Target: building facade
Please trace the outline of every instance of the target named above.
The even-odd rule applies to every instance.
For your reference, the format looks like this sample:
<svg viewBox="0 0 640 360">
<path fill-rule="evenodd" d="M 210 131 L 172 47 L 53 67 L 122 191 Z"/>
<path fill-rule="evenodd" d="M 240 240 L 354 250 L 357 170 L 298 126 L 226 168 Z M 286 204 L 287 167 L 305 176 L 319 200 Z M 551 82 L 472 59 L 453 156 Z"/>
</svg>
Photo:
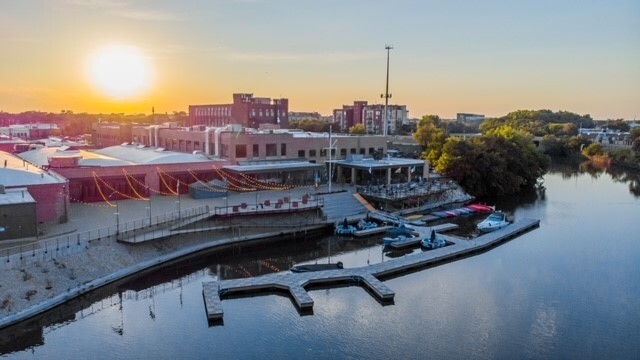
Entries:
<svg viewBox="0 0 640 360">
<path fill-rule="evenodd" d="M 353 105 L 344 105 L 342 109 L 335 109 L 333 112 L 334 118 L 334 122 L 339 123 L 343 131 L 348 131 L 349 128 L 357 124 L 363 124 L 367 134 L 384 134 L 384 129 L 383 125 L 385 120 L 384 110 L 385 106 L 381 104 L 368 105 L 367 101 L 355 101 Z M 388 134 L 391 135 L 397 134 L 399 129 L 404 125 L 409 125 L 406 107 L 405 105 L 388 105 L 387 109 L 388 113 Z"/>
<path fill-rule="evenodd" d="M 243 126 L 252 128 L 271 127 L 288 128 L 289 124 L 288 105 L 288 99 L 275 99 L 256 97 L 248 93 L 233 94 L 233 103 L 229 104 L 201 105 L 189 105 L 189 115 L 186 126 L 200 125 L 220 127 L 232 124 L 239 124 Z"/>
</svg>

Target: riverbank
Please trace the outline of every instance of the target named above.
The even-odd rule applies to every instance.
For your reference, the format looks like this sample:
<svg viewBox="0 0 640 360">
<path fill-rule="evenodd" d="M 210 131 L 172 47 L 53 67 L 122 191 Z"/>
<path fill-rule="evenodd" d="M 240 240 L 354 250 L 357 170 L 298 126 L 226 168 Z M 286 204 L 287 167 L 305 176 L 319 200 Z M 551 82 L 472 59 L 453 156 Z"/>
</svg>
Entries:
<svg viewBox="0 0 640 360">
<path fill-rule="evenodd" d="M 41 261 L 31 261 L 17 269 L 9 268 L 0 271 L 0 328 L 7 327 L 53 308 L 69 300 L 117 280 L 180 258 L 206 250 L 248 241 L 259 241 L 270 237 L 292 235 L 307 230 L 317 230 L 333 223 L 319 224 L 303 228 L 292 223 L 287 226 L 287 221 L 295 221 L 295 217 L 290 218 L 281 214 L 273 216 L 271 220 L 263 215 L 257 216 L 262 220 L 256 225 L 248 226 L 233 223 L 233 218 L 227 218 L 223 221 L 211 220 L 206 232 L 178 235 L 134 245 L 117 242 L 114 235 L 91 241 L 83 251 Z M 73 233 L 77 231 L 105 225 L 105 220 L 111 218 L 113 209 L 93 205 L 91 212 L 81 204 L 74 204 L 74 220 L 68 223 L 46 229 L 49 234 L 60 233 Z M 121 202 L 118 209 L 120 217 L 132 219 L 134 215 L 145 212 L 144 204 L 133 202 Z M 217 199 L 205 204 L 201 201 L 196 202 L 192 199 L 182 199 L 183 208 L 195 205 L 207 205 L 213 208 L 222 204 L 228 205 L 229 199 Z M 273 192 L 259 194 L 234 194 L 234 201 L 240 203 L 259 196 L 263 199 L 267 199 L 269 195 L 278 195 Z M 156 199 L 153 204 L 155 210 L 170 209 L 175 205 L 173 199 Z M 288 192 L 290 196 L 300 196 L 306 193 L 306 189 L 298 189 L 299 194 Z M 243 216 L 241 221 L 245 224 L 252 221 L 251 217 Z M 278 224 L 282 225 L 274 233 L 274 226 Z M 311 217 L 319 215 L 314 212 Z M 238 229 L 242 228 L 242 236 Z"/>
<path fill-rule="evenodd" d="M 135 246 L 120 243 L 110 238 L 101 240 L 83 252 L 62 257 L 49 262 L 38 262 L 26 269 L 17 270 L 11 269 L 2 271 L 2 279 L 0 283 L 0 328 L 12 325 L 60 305 L 69 300 L 115 281 L 187 256 L 211 249 L 242 243 L 265 240 L 272 237 L 293 236 L 302 229 L 279 229 L 276 233 L 272 229 L 257 227 L 245 229 L 240 237 L 232 227 L 225 226 L 216 230 L 195 234 L 174 236 Z M 321 226 L 304 230 L 311 231 L 323 231 Z"/>
</svg>

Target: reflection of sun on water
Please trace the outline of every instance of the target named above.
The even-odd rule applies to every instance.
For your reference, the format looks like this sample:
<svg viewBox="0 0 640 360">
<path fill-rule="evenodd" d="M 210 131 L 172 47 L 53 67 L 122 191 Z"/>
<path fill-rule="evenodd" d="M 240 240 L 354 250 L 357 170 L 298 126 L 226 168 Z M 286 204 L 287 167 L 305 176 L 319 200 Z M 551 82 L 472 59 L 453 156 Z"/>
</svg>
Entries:
<svg viewBox="0 0 640 360">
<path fill-rule="evenodd" d="M 140 50 L 133 46 L 117 45 L 111 45 L 99 49 L 90 57 L 88 67 L 88 74 L 93 84 L 102 92 L 114 100 L 130 100 L 141 95 L 148 90 L 151 84 L 151 67 L 146 57 Z"/>
</svg>

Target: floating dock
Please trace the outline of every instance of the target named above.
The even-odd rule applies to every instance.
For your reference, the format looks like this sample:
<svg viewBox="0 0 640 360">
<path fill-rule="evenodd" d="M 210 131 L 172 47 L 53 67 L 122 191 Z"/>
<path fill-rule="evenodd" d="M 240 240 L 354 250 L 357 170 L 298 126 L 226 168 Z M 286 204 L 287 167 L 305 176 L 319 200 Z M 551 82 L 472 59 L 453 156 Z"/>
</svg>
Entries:
<svg viewBox="0 0 640 360">
<path fill-rule="evenodd" d="M 223 318 L 222 299 L 226 296 L 241 293 L 254 293 L 266 290 L 283 290 L 288 291 L 299 310 L 309 310 L 313 308 L 313 300 L 305 289 L 310 286 L 326 286 L 333 283 L 356 283 L 371 291 L 376 298 L 384 303 L 392 303 L 395 293 L 380 280 L 381 277 L 388 277 L 478 252 L 484 251 L 539 226 L 539 219 L 524 219 L 506 227 L 470 240 L 461 239 L 440 234 L 452 245 L 406 256 L 388 261 L 363 267 L 338 269 L 303 273 L 275 273 L 258 277 L 207 282 L 203 282 L 203 296 L 208 320 L 219 321 Z M 422 237 L 430 235 L 431 227 L 420 227 L 415 230 L 420 233 Z"/>
<path fill-rule="evenodd" d="M 358 230 L 352 235 L 355 237 L 363 237 L 370 236 L 386 232 L 387 230 L 393 228 L 390 226 L 378 226 L 378 227 L 370 229 Z"/>
</svg>

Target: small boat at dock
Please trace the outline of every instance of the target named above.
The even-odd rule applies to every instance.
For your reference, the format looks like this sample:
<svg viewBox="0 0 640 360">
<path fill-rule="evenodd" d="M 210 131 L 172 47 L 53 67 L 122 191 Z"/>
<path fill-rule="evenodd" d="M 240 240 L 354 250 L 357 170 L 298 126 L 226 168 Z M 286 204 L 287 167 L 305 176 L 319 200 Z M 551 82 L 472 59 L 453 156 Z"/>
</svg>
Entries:
<svg viewBox="0 0 640 360">
<path fill-rule="evenodd" d="M 395 236 L 383 237 L 383 244 L 384 246 L 388 246 L 392 244 L 397 243 L 409 242 L 413 240 L 417 240 L 420 236 L 416 233 L 412 233 L 408 234 L 403 234 Z"/>
<path fill-rule="evenodd" d="M 506 214 L 500 211 L 494 212 L 488 217 L 482 221 L 477 225 L 477 229 L 481 232 L 488 233 L 505 227 L 510 224 L 506 217 Z"/>
<path fill-rule="evenodd" d="M 425 238 L 421 240 L 421 246 L 427 249 L 434 249 L 446 246 L 446 241 L 442 237 L 438 237 L 435 231 L 436 230 L 432 230 L 430 237 L 425 237 Z"/>
<path fill-rule="evenodd" d="M 345 218 L 342 224 L 336 224 L 336 226 L 335 231 L 337 235 L 348 236 L 350 236 L 354 234 L 357 230 L 355 226 L 348 224 L 347 219 Z"/>
<path fill-rule="evenodd" d="M 448 218 L 469 215 L 475 213 L 483 213 L 490 212 L 494 211 L 494 207 L 486 205 L 480 204 L 472 204 L 464 207 L 459 208 L 450 210 L 446 210 L 438 211 L 431 213 L 431 215 L 441 218 Z"/>
<path fill-rule="evenodd" d="M 368 221 L 364 219 L 362 219 L 356 224 L 357 230 L 368 230 L 378 228 L 378 224 L 377 223 L 372 221 Z"/>
</svg>

